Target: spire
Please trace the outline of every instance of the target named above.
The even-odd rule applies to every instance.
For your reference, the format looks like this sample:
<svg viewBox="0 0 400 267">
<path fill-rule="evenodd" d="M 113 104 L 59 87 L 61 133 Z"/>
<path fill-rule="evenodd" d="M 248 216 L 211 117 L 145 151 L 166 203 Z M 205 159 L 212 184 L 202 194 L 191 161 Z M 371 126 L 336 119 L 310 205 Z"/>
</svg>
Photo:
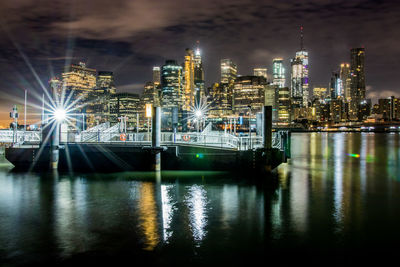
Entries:
<svg viewBox="0 0 400 267">
<path fill-rule="evenodd" d="M 303 26 L 300 26 L 300 51 L 303 51 L 304 50 L 303 39 Z"/>
<path fill-rule="evenodd" d="M 199 43 L 200 43 L 198 39 L 196 42 L 196 47 L 195 54 L 196 56 L 200 56 L 200 50 Z"/>
</svg>

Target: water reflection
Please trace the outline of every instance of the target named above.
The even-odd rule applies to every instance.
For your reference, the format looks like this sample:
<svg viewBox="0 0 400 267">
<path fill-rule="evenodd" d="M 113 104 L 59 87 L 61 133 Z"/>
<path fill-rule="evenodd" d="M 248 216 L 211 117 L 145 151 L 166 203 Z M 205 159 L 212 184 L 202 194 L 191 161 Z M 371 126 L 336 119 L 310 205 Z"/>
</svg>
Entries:
<svg viewBox="0 0 400 267">
<path fill-rule="evenodd" d="M 161 191 L 162 213 L 162 218 L 163 226 L 162 224 L 163 232 L 163 241 L 167 243 L 168 243 L 169 238 L 172 236 L 173 232 L 171 224 L 172 222 L 173 213 L 176 209 L 173 202 L 172 198 L 170 195 L 172 191 L 173 187 L 172 185 L 161 185 Z"/>
<path fill-rule="evenodd" d="M 186 196 L 185 201 L 189 209 L 189 214 L 190 212 L 189 218 L 190 228 L 192 232 L 196 245 L 199 246 L 201 242 L 207 233 L 206 228 L 208 220 L 207 215 L 207 193 L 203 185 L 195 185 L 188 187 L 188 192 Z"/>
<path fill-rule="evenodd" d="M 150 182 L 145 182 L 141 184 L 140 189 L 139 209 L 140 227 L 143 232 L 145 240 L 144 243 L 145 244 L 144 249 L 147 250 L 153 250 L 157 245 L 159 241 L 158 227 L 157 216 L 157 211 L 155 193 L 155 184 Z"/>
</svg>

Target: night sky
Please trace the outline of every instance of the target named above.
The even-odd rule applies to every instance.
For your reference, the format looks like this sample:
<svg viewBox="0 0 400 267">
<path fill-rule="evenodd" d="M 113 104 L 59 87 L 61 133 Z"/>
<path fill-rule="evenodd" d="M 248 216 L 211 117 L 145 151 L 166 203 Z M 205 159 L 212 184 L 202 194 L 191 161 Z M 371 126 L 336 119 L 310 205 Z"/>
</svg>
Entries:
<svg viewBox="0 0 400 267">
<path fill-rule="evenodd" d="M 35 92 L 41 95 L 42 89 L 32 70 L 36 72 L 38 78 L 46 87 L 51 76 L 60 75 L 65 64 L 85 61 L 88 66 L 100 70 L 114 71 L 118 91 L 142 92 L 144 83 L 152 79 L 152 66 L 161 66 L 166 59 L 175 59 L 182 63 L 185 48 L 195 46 L 197 39 L 200 43 L 205 70 L 206 86 L 219 80 L 219 59 L 231 57 L 238 65 L 239 75 L 252 74 L 252 67 L 266 66 L 271 75 L 273 57 L 283 57 L 289 68 L 289 60 L 300 47 L 299 34 L 300 25 L 304 26 L 304 45 L 310 55 L 310 86 L 327 86 L 332 72 L 336 70 L 341 62 L 349 62 L 350 48 L 363 46 L 366 50 L 366 73 L 367 95 L 374 99 L 400 94 L 398 83 L 400 50 L 400 3 L 396 1 L 351 0 L 341 1 L 317 0 L 303 1 L 283 1 L 205 0 L 201 1 L 181 0 L 102 0 L 94 1 L 54 0 L 50 1 L 32 0 L 1 0 L 0 5 L 0 124 L 8 121 L 8 113 L 14 102 L 23 103 L 23 90 L 27 88 L 31 101 Z M 290 72 L 288 68 L 286 79 L 290 79 Z"/>
</svg>

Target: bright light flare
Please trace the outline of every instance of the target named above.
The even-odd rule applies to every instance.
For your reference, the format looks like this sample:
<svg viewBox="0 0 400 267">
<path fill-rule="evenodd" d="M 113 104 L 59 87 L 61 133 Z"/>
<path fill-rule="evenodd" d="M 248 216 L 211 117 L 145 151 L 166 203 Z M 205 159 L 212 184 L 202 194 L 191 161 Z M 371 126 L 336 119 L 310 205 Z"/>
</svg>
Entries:
<svg viewBox="0 0 400 267">
<path fill-rule="evenodd" d="M 201 110 L 196 110 L 194 114 L 196 116 L 194 117 L 200 118 L 204 115 L 203 114 Z"/>
<path fill-rule="evenodd" d="M 62 108 L 57 108 L 54 112 L 54 116 L 57 121 L 60 122 L 64 121 L 66 118 L 66 110 Z"/>
</svg>

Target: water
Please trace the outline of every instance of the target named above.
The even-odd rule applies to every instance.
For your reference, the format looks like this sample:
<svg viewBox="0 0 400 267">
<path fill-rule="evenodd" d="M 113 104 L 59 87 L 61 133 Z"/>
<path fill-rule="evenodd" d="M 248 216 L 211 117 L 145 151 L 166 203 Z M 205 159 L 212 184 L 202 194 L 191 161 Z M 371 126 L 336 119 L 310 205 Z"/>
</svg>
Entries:
<svg viewBox="0 0 400 267">
<path fill-rule="evenodd" d="M 12 172 L 7 164 L 0 164 L 0 265 L 11 266 L 56 264 L 75 265 L 79 263 L 107 265 L 128 261 L 133 265 L 139 262 L 163 265 L 168 264 L 201 265 L 206 264 L 247 265 L 262 260 L 265 264 L 273 261 L 278 265 L 306 263 L 310 265 L 353 264 L 363 262 L 380 264 L 391 259 L 396 259 L 400 238 L 400 134 L 346 133 L 302 133 L 292 135 L 292 158 L 289 164 L 283 164 L 278 168 L 276 177 L 255 177 L 250 181 L 244 177 L 236 178 L 229 174 L 209 172 L 163 172 L 160 178 L 148 173 L 85 174 L 32 174 Z"/>
</svg>

